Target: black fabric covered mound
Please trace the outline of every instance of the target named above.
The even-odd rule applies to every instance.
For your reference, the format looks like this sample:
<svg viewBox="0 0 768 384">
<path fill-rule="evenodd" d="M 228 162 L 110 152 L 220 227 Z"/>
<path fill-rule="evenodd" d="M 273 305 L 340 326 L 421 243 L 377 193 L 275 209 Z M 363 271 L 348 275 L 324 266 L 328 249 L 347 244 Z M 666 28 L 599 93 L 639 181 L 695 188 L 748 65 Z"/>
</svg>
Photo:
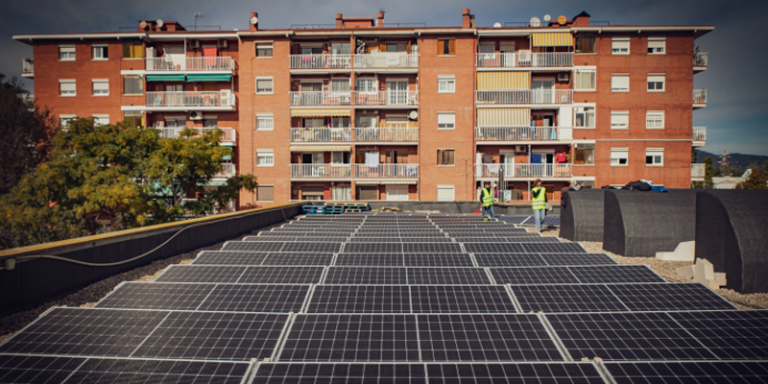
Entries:
<svg viewBox="0 0 768 384">
<path fill-rule="evenodd" d="M 727 281 L 726 287 L 742 293 L 768 293 L 768 190 L 715 190 L 699 192 L 696 204 L 696 257 L 708 260 L 713 264 L 716 272 L 725 272 Z"/>
<path fill-rule="evenodd" d="M 696 206 L 696 190 L 681 190 L 665 192 L 606 191 L 604 202 L 604 242 L 603 249 L 621 255 L 631 257 L 654 257 L 657 251 L 673 251 L 680 242 L 695 240 Z"/>
<path fill-rule="evenodd" d="M 604 210 L 604 200 L 606 191 L 601 189 L 583 189 L 578 191 L 568 191 L 567 196 L 566 207 L 561 210 L 560 225 L 560 237 L 573 241 L 588 241 L 603 242 Z"/>
</svg>

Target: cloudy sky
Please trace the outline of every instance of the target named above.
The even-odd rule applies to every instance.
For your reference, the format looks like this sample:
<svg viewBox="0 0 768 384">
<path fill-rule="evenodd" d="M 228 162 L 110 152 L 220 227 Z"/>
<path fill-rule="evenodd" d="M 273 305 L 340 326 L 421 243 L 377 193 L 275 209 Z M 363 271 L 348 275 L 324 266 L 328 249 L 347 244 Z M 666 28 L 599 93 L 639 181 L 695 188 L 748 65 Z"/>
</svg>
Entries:
<svg viewBox="0 0 768 384">
<path fill-rule="evenodd" d="M 714 25 L 716 30 L 695 41 L 701 51 L 710 53 L 709 69 L 695 76 L 694 88 L 708 88 L 708 107 L 693 112 L 694 126 L 706 126 L 708 137 L 704 150 L 717 153 L 722 150 L 737 153 L 768 155 L 768 81 L 761 70 L 768 65 L 768 49 L 762 48 L 756 36 L 764 36 L 764 25 L 768 11 L 768 0 L 660 0 L 638 1 L 588 0 L 541 0 L 534 2 L 499 0 L 275 0 L 268 1 L 140 0 L 125 1 L 109 0 L 35 0 L 14 1 L 5 0 L 0 15 L 0 73 L 10 76 L 20 76 L 22 58 L 31 56 L 31 47 L 11 39 L 12 34 L 113 31 L 121 27 L 134 28 L 139 20 L 176 20 L 188 27 L 194 24 L 194 12 L 201 12 L 204 16 L 199 25 L 217 25 L 225 29 L 247 29 L 249 11 L 259 12 L 261 29 L 288 28 L 291 24 L 334 23 L 334 14 L 373 17 L 380 8 L 386 9 L 386 22 L 424 22 L 429 26 L 453 26 L 461 24 L 461 9 L 470 8 L 479 26 L 491 26 L 494 22 L 527 21 L 533 16 L 541 17 L 545 14 L 573 16 L 585 9 L 595 21 L 610 21 L 611 25 Z"/>
</svg>

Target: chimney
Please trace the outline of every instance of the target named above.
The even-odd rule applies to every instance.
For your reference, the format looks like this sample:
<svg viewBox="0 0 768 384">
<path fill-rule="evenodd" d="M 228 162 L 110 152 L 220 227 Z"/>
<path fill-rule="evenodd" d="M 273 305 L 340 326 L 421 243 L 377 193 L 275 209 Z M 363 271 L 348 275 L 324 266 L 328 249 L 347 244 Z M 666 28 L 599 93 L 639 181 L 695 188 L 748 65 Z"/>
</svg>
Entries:
<svg viewBox="0 0 768 384">
<path fill-rule="evenodd" d="M 343 16 L 340 12 L 335 15 L 336 19 L 336 28 L 339 29 L 343 28 Z"/>
<path fill-rule="evenodd" d="M 248 22 L 249 26 L 249 31 L 258 31 L 258 13 L 256 12 L 250 12 L 250 17 Z M 255 23 L 252 21 L 256 21 Z"/>
<path fill-rule="evenodd" d="M 384 27 L 384 12 L 378 12 L 377 15 L 377 27 L 382 28 Z"/>
<path fill-rule="evenodd" d="M 471 19 L 470 10 L 468 9 L 463 9 L 462 14 L 462 28 L 471 28 Z"/>
</svg>

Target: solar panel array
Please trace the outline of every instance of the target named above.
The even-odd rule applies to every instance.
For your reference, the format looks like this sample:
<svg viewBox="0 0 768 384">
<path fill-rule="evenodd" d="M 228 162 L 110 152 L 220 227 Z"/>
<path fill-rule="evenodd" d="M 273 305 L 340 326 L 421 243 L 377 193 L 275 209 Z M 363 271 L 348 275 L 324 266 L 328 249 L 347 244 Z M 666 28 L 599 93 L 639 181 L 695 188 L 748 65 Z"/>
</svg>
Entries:
<svg viewBox="0 0 768 384">
<path fill-rule="evenodd" d="M 528 222 L 529 217 L 503 216 L 493 222 L 471 215 L 367 213 L 336 216 L 307 216 L 225 245 L 219 251 L 202 251 L 191 265 L 172 265 L 153 282 L 124 282 L 92 308 L 54 308 L 0 346 L 0 382 L 58 382 L 278 383 L 381 382 L 396 383 L 577 382 L 581 383 L 714 382 L 768 382 L 768 311 L 740 311 L 705 286 L 692 283 L 669 283 L 644 265 L 620 265 L 606 254 L 588 253 L 581 245 L 530 233 L 516 225 Z"/>
</svg>

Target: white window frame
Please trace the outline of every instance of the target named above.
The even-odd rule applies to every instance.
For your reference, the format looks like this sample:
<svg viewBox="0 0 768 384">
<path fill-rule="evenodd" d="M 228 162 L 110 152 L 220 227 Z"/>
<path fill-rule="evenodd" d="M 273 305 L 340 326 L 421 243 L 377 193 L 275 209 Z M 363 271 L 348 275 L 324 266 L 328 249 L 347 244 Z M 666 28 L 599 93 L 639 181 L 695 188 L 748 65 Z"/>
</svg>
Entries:
<svg viewBox="0 0 768 384">
<path fill-rule="evenodd" d="M 274 82 L 273 77 L 256 77 L 255 80 L 255 94 L 260 95 L 270 95 L 274 94 Z M 272 87 L 270 91 L 262 91 L 260 92 L 258 88 L 258 84 L 259 80 L 268 80 L 272 82 Z"/>
<path fill-rule="evenodd" d="M 647 92 L 665 92 L 666 88 L 666 78 L 665 74 L 647 74 Z M 656 84 L 661 83 L 661 88 L 659 89 L 654 87 L 654 89 L 648 89 L 648 87 L 651 83 Z"/>
<path fill-rule="evenodd" d="M 629 150 L 628 148 L 610 148 L 610 165 L 617 167 L 628 167 Z M 624 164 L 621 163 L 621 159 L 624 159 Z"/>
<path fill-rule="evenodd" d="M 76 50 L 75 45 L 59 45 L 58 50 L 58 55 L 59 61 L 76 61 Z"/>
<path fill-rule="evenodd" d="M 59 115 L 60 125 L 63 131 L 68 131 L 70 125 L 73 120 L 77 119 L 77 115 L 73 114 L 61 114 L 63 115 Z"/>
<path fill-rule="evenodd" d="M 630 38 L 626 37 L 613 37 L 612 40 L 612 55 L 630 55 Z"/>
<path fill-rule="evenodd" d="M 436 198 L 437 196 L 437 201 L 455 201 L 455 185 L 444 185 L 438 184 L 436 190 L 437 188 L 437 193 Z M 444 190 L 450 190 L 452 195 L 452 196 L 451 200 L 440 200 L 439 198 L 441 189 Z"/>
<path fill-rule="evenodd" d="M 437 130 L 455 130 L 455 112 L 437 112 Z M 441 119 L 443 122 L 441 123 Z M 442 124 L 443 126 L 441 129 Z M 441 118 L 442 115 L 442 119 Z"/>
<path fill-rule="evenodd" d="M 109 125 L 110 123 L 110 119 L 109 114 L 95 114 L 91 116 L 94 120 L 94 126 Z"/>
<path fill-rule="evenodd" d="M 59 96 L 62 97 L 74 97 L 77 95 L 76 86 L 76 80 L 74 79 L 60 79 L 59 82 Z M 73 84 L 73 89 L 71 94 L 69 93 L 64 93 L 62 88 L 62 84 Z"/>
<path fill-rule="evenodd" d="M 576 128 L 595 128 L 596 116 L 596 106 L 584 106 L 580 107 L 574 107 L 574 115 L 573 126 Z M 585 125 L 581 126 L 577 125 L 578 117 L 582 113 L 584 116 L 583 120 Z M 591 126 L 587 124 L 590 120 L 588 119 L 589 113 L 588 109 L 591 109 L 591 113 L 592 117 L 591 122 L 592 122 Z"/>
<path fill-rule="evenodd" d="M 612 74 L 611 81 L 611 92 L 629 92 L 630 90 L 630 75 L 628 74 Z M 623 88 L 620 88 L 616 87 L 615 80 L 619 79 L 620 78 L 626 78 L 626 89 L 622 87 Z"/>
<path fill-rule="evenodd" d="M 666 55 L 666 38 L 662 37 L 661 38 L 657 37 L 648 38 L 648 55 Z"/>
<path fill-rule="evenodd" d="M 274 167 L 274 149 L 257 149 L 256 152 L 257 157 L 256 164 L 257 167 Z"/>
<path fill-rule="evenodd" d="M 455 159 L 456 153 L 455 148 L 437 148 L 437 152 L 439 156 L 440 151 L 453 151 L 453 163 L 451 164 L 440 164 L 440 159 L 438 158 L 436 159 L 436 163 L 438 167 L 454 167 L 456 163 L 456 157 Z"/>
<path fill-rule="evenodd" d="M 574 91 L 596 91 L 596 69 L 574 69 Z M 591 80 L 590 82 L 592 86 L 591 88 L 580 88 L 578 87 L 580 83 L 579 79 L 580 75 L 582 76 L 587 74 L 591 74 Z"/>
<path fill-rule="evenodd" d="M 109 96 L 109 79 L 92 79 L 92 96 L 97 97 L 104 97 Z M 106 84 L 106 92 L 104 93 L 97 93 L 96 83 L 97 84 Z"/>
<path fill-rule="evenodd" d="M 363 77 L 356 79 L 356 84 L 355 91 L 361 94 L 375 94 L 378 90 L 378 85 L 377 78 L 373 77 Z M 365 87 L 361 87 L 361 84 L 365 84 Z"/>
<path fill-rule="evenodd" d="M 258 41 L 254 43 L 254 49 L 255 57 L 258 59 L 269 59 L 273 58 L 274 54 L 274 43 L 270 41 Z M 272 53 L 268 56 L 264 56 L 258 55 L 258 53 L 259 49 L 270 49 Z"/>
<path fill-rule="evenodd" d="M 611 111 L 611 129 L 629 129 L 629 111 Z"/>
<path fill-rule="evenodd" d="M 93 44 L 91 47 L 92 57 L 92 61 L 107 61 L 108 59 L 108 45 L 106 44 Z M 107 52 L 107 57 L 105 57 L 104 58 L 102 49 Z M 102 56 L 100 56 L 100 57 L 96 55 L 97 50 L 99 51 Z"/>
<path fill-rule="evenodd" d="M 437 85 L 438 83 L 437 92 L 440 93 L 455 93 L 456 83 L 455 79 L 455 75 L 438 75 Z"/>
<path fill-rule="evenodd" d="M 274 118 L 273 114 L 256 114 L 256 131 L 274 131 Z M 261 126 L 259 122 L 264 122 L 265 126 Z"/>
<path fill-rule="evenodd" d="M 646 111 L 646 129 L 665 129 L 665 111 Z"/>
<path fill-rule="evenodd" d="M 655 167 L 660 167 L 664 165 L 664 148 L 646 148 L 646 166 Z M 651 163 L 647 163 L 649 155 L 652 158 Z M 657 161 L 658 158 L 658 163 Z"/>
</svg>

